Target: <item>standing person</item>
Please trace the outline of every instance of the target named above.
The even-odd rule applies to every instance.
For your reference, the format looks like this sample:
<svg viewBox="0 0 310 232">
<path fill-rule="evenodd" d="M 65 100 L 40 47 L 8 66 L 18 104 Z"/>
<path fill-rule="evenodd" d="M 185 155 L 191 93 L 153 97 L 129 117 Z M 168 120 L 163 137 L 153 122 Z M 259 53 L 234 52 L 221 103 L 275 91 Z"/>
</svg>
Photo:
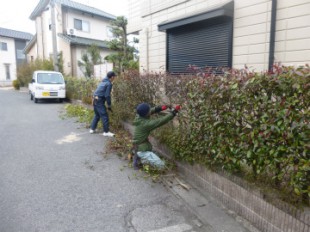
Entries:
<svg viewBox="0 0 310 232">
<path fill-rule="evenodd" d="M 174 118 L 179 110 L 180 110 L 180 106 L 176 106 L 175 109 L 168 114 L 159 118 L 151 119 L 150 116 L 155 113 L 158 113 L 168 108 L 166 105 L 158 106 L 151 108 L 149 104 L 145 103 L 142 103 L 137 106 L 137 114 L 133 124 L 135 126 L 134 131 L 133 139 L 134 149 L 134 154 L 133 163 L 134 169 L 138 169 L 138 162 L 140 158 L 142 163 L 142 164 L 147 163 L 159 169 L 163 169 L 165 166 L 165 162 L 158 157 L 152 150 L 152 146 L 148 139 L 149 134 L 155 129 L 165 124 Z"/>
<path fill-rule="evenodd" d="M 98 123 L 100 119 L 101 119 L 103 126 L 103 136 L 112 137 L 115 135 L 109 131 L 109 118 L 108 114 L 107 109 L 112 112 L 111 103 L 111 97 L 112 83 L 116 75 L 113 71 L 109 71 L 106 76 L 98 86 L 95 92 L 94 91 L 93 100 L 94 112 L 95 114 L 91 124 L 90 131 L 91 134 L 95 132 Z M 107 103 L 107 107 L 106 109 L 105 103 Z"/>
</svg>

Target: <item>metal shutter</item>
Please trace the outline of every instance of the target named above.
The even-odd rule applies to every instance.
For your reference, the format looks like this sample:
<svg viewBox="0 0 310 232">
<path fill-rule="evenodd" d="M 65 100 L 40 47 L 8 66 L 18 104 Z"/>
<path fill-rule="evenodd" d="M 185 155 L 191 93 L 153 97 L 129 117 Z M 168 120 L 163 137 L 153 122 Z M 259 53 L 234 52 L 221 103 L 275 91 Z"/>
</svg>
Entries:
<svg viewBox="0 0 310 232">
<path fill-rule="evenodd" d="M 199 67 L 211 66 L 214 67 L 231 67 L 232 59 L 232 36 L 233 26 L 232 19 L 224 17 L 196 23 L 171 29 L 167 31 L 167 71 L 171 73 L 186 73 L 188 65 L 195 65 Z"/>
</svg>

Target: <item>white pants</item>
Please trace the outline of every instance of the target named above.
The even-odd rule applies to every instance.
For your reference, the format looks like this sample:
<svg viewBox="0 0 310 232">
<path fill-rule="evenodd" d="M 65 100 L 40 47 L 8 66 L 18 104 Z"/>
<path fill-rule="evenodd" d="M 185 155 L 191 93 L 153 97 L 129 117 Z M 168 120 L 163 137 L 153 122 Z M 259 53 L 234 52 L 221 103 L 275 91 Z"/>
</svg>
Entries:
<svg viewBox="0 0 310 232">
<path fill-rule="evenodd" d="M 144 152 L 137 152 L 138 157 L 142 159 L 141 160 L 142 164 L 146 164 L 147 163 L 159 169 L 163 169 L 165 166 L 165 162 L 159 158 L 156 154 L 150 151 L 146 151 Z"/>
</svg>

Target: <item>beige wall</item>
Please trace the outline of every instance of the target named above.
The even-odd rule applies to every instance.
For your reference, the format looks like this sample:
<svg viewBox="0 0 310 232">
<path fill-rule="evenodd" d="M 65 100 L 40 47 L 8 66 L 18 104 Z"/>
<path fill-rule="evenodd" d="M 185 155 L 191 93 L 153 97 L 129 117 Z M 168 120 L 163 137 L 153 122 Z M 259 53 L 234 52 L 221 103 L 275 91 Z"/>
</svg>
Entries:
<svg viewBox="0 0 310 232">
<path fill-rule="evenodd" d="M 64 40 L 58 39 L 58 50 L 63 52 L 63 62 L 64 74 L 69 75 L 73 74 L 72 73 L 72 62 L 71 51 L 70 44 Z"/>
<path fill-rule="evenodd" d="M 254 69 L 258 71 L 268 69 L 269 53 L 270 22 L 271 10 L 271 0 L 255 0 L 249 1 L 237 0 L 235 2 L 233 42 L 233 67 L 238 68 L 243 68 L 245 64 L 251 69 Z"/>
<path fill-rule="evenodd" d="M 86 52 L 87 48 L 86 47 L 82 48 L 81 47 L 77 47 L 75 51 L 76 51 L 76 59 L 74 64 L 73 65 L 76 69 L 76 71 L 75 72 L 77 77 L 84 77 L 84 75 L 80 68 L 78 66 L 78 61 L 82 61 L 81 60 L 82 55 Z M 105 74 L 106 69 L 112 68 L 113 66 L 113 65 L 109 63 L 105 63 L 101 66 L 102 67 L 98 66 L 95 71 L 96 76 L 94 77 L 98 78 L 102 78 L 104 77 L 106 73 Z M 101 50 L 100 53 L 103 61 L 105 57 L 111 53 L 106 50 Z"/>
<path fill-rule="evenodd" d="M 278 0 L 277 28 L 276 33 L 276 38 L 275 59 L 287 65 L 303 65 L 306 63 L 310 63 L 310 0 L 296 0 L 292 1 L 282 0 Z"/>
<path fill-rule="evenodd" d="M 33 57 L 33 61 L 34 60 L 38 58 L 37 55 L 37 43 L 35 43 L 28 52 L 27 55 L 27 60 L 29 63 L 32 59 L 30 58 Z"/>
<path fill-rule="evenodd" d="M 75 35 L 81 37 L 86 37 L 92 39 L 103 40 L 107 40 L 112 39 L 108 37 L 107 31 L 107 27 L 109 24 L 109 20 L 102 21 L 104 20 L 95 16 L 92 16 L 88 14 L 82 14 L 78 12 L 71 10 L 69 12 L 65 14 L 66 21 L 66 25 L 63 25 L 64 31 L 68 28 L 74 28 L 74 19 L 77 19 L 88 22 L 90 27 L 90 31 L 88 32 L 81 31 L 79 30 L 75 30 Z"/>
<path fill-rule="evenodd" d="M 15 48 L 15 44 L 14 39 L 9 38 L 5 37 L 0 37 L 0 42 L 8 43 L 7 44 L 7 51 L 4 51 L 0 50 L 0 86 L 11 86 L 13 80 L 16 80 L 16 63 Z M 6 80 L 6 71 L 5 64 L 9 64 L 10 74 L 10 80 Z"/>
<path fill-rule="evenodd" d="M 44 57 L 43 52 L 43 39 L 42 24 L 41 26 L 42 22 L 42 18 L 39 16 L 38 16 L 35 21 L 36 25 L 37 41 L 36 40 L 37 48 L 37 57 L 41 59 L 45 58 Z"/>
<path fill-rule="evenodd" d="M 158 32 L 158 24 L 167 21 L 175 20 L 207 11 L 220 4 L 227 2 L 226 0 L 177 0 L 167 1 L 145 0 L 129 0 L 128 33 L 132 33 L 139 32 L 140 42 L 139 46 L 140 52 L 140 71 L 146 70 L 151 71 L 161 71 L 165 70 L 166 60 L 166 32 Z M 238 68 L 243 68 L 245 64 L 253 69 L 259 71 L 268 69 L 271 8 L 271 0 L 235 0 L 233 44 L 233 67 Z M 284 64 L 289 65 L 296 65 L 310 63 L 310 0 L 278 0 L 276 36 L 275 61 L 280 61 Z"/>
</svg>

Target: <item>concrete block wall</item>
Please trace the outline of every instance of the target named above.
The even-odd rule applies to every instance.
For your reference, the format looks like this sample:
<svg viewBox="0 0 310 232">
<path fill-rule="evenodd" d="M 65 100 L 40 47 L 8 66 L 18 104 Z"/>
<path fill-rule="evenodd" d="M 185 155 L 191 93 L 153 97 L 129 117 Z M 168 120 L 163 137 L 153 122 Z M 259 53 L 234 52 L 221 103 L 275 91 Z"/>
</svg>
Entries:
<svg viewBox="0 0 310 232">
<path fill-rule="evenodd" d="M 254 190 L 245 183 L 239 184 L 235 183 L 241 181 L 233 181 L 226 177 L 211 171 L 200 165 L 190 165 L 183 163 L 178 163 L 177 166 L 179 171 L 192 185 L 196 187 L 204 194 L 210 194 L 222 203 L 227 208 L 233 211 L 250 222 L 253 225 L 260 230 L 266 232 L 310 232 L 310 212 L 305 212 L 292 207 L 285 203 L 278 203 L 274 205 L 268 202 L 264 199 L 264 195 L 256 190 Z"/>
</svg>

